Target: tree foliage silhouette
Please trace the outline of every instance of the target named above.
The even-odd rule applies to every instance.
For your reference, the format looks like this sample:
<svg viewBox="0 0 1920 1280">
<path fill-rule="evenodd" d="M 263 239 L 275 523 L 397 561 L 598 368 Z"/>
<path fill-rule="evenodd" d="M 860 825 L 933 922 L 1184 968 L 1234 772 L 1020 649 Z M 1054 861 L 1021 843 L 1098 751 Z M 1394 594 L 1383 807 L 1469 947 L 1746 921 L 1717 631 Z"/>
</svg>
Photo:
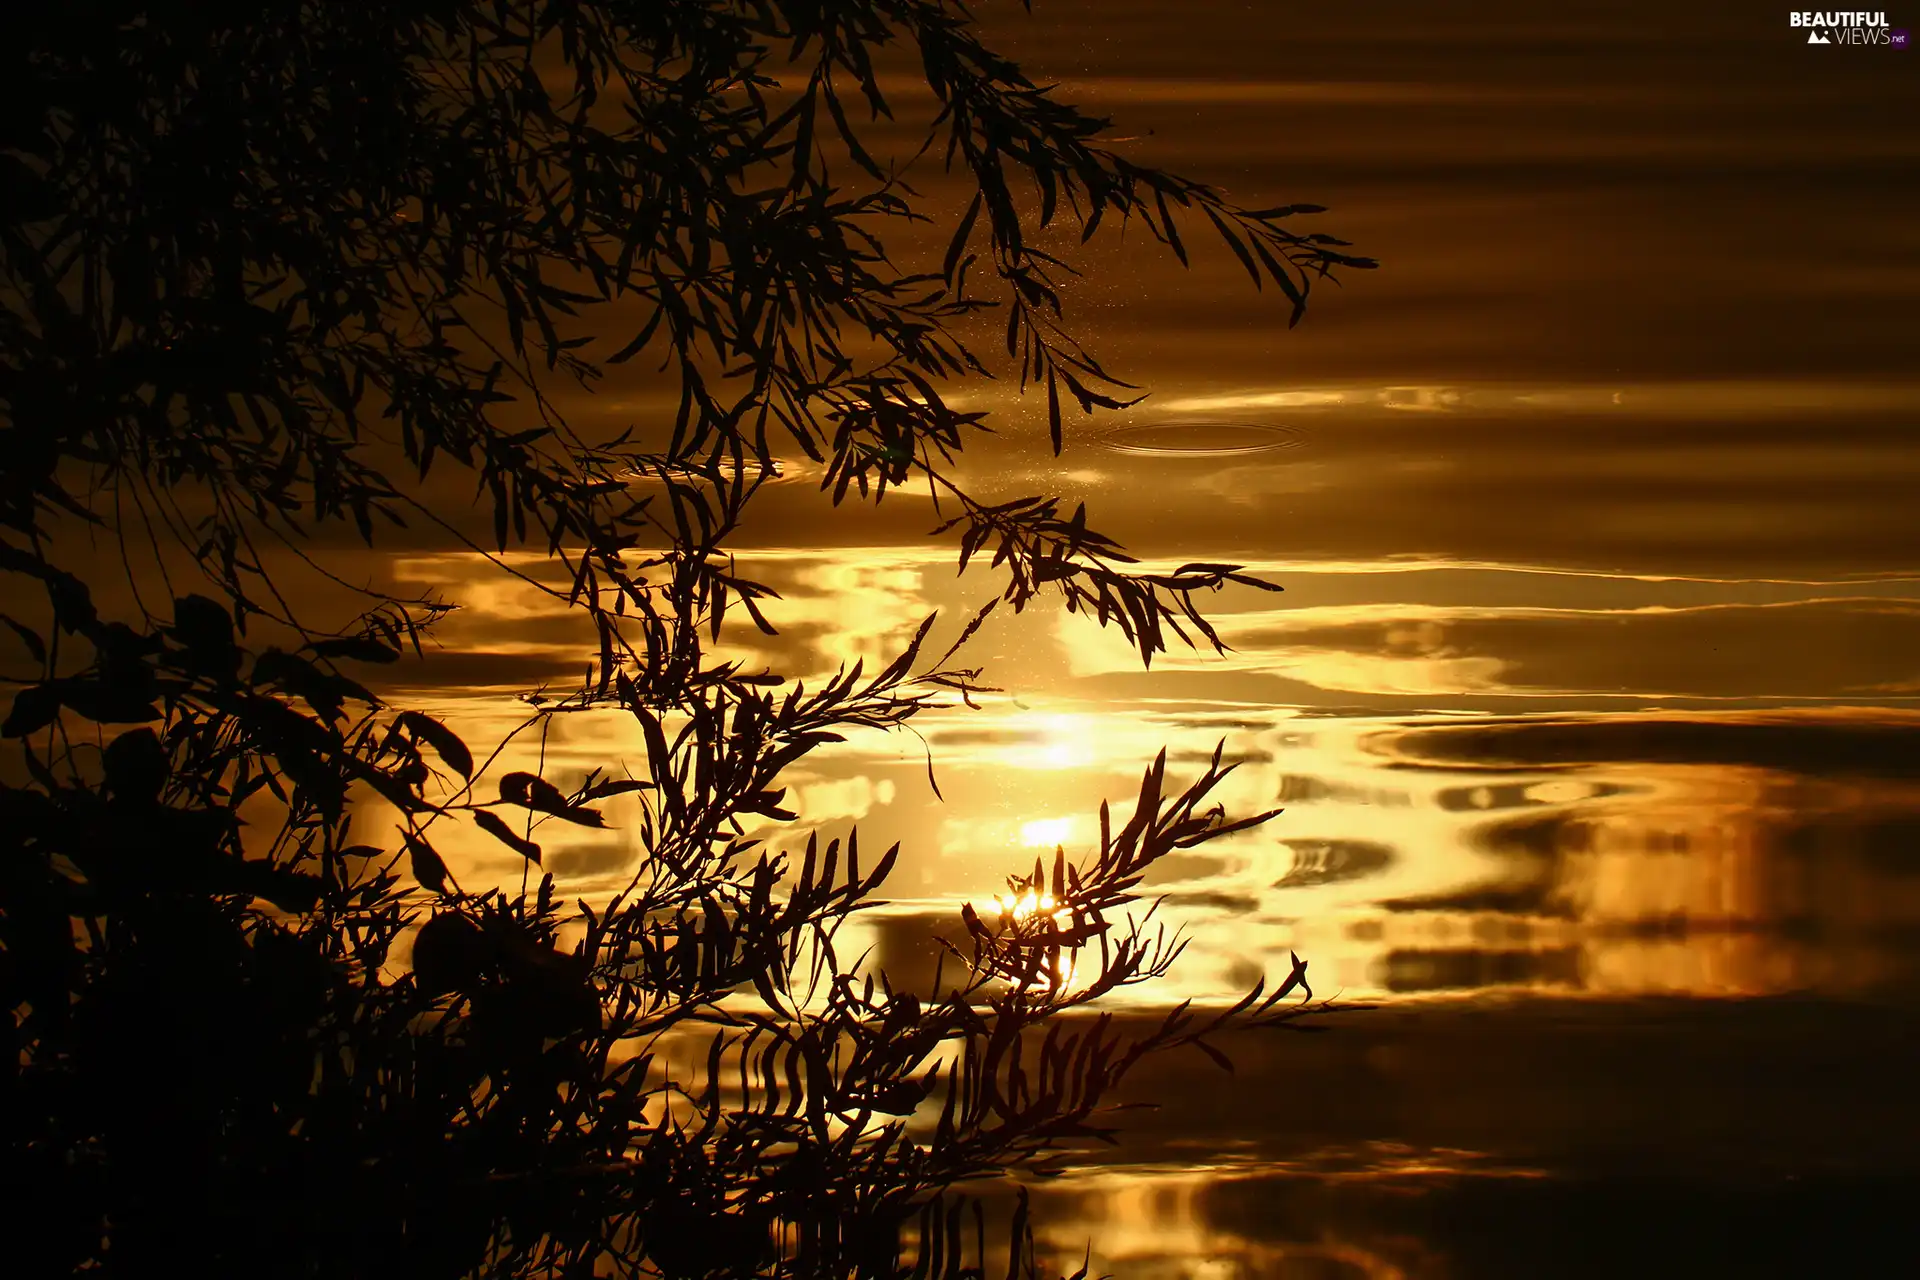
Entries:
<svg viewBox="0 0 1920 1280">
<path fill-rule="evenodd" d="M 1045 393 L 1054 451 L 1062 448 L 1062 396 L 1088 414 L 1130 402 L 1066 322 L 1072 265 L 1046 246 L 1131 222 L 1184 262 L 1197 224 L 1300 316 L 1311 286 L 1338 267 L 1371 267 L 1331 236 L 1291 229 L 1314 205 L 1245 209 L 1211 187 L 1127 161 L 1090 117 L 986 47 L 956 0 L 398 0 L 383 4 L 102 2 L 10 7 L 0 27 L 0 547 L 15 692 L 2 729 L 22 750 L 0 789 L 0 977 L 10 1039 L 4 1083 L 9 1196 L 37 1225 L 9 1241 L 29 1269 L 289 1274 L 795 1276 L 980 1274 L 984 1221 L 956 1188 L 982 1175 L 1058 1168 L 1063 1144 L 1090 1137 L 1132 1063 L 1235 1026 L 1293 1026 L 1305 965 L 1225 1010 L 1176 1009 L 1144 1037 L 1066 1013 L 1166 971 L 1181 943 L 1125 911 L 1152 860 L 1262 822 L 1207 806 L 1223 765 L 1178 788 L 1156 760 L 1124 822 L 1102 815 L 1099 849 L 1018 875 L 998 916 L 965 909 L 930 992 L 857 977 L 834 932 L 882 888 L 896 850 L 863 864 L 857 836 L 773 852 L 742 833 L 783 810 L 782 773 L 855 728 L 889 729 L 981 690 L 980 673 L 928 650 L 931 619 L 883 671 L 849 668 L 815 689 L 707 656 L 735 610 L 769 632 L 768 589 L 739 575 L 726 547 L 781 451 L 806 455 L 833 504 L 926 484 L 962 564 L 989 558 L 999 602 L 1018 610 L 1048 592 L 1122 630 L 1147 662 L 1171 642 L 1219 644 L 1195 597 L 1230 584 L 1272 589 L 1232 564 L 1146 571 L 1054 498 L 985 502 L 955 480 L 953 463 L 987 419 L 950 406 L 947 387 L 998 375 Z M 511 575 L 524 548 L 565 567 L 553 604 L 592 619 L 598 647 L 587 684 L 531 714 L 631 716 L 646 758 L 563 789 L 540 774 L 491 770 L 438 719 L 387 705 L 351 673 L 414 652 L 444 606 L 375 593 L 347 627 L 306 616 L 267 569 L 272 553 L 326 565 L 315 535 L 343 522 L 370 546 L 409 521 L 439 527 Z M 606 802 L 635 805 L 639 871 L 611 902 L 563 904 L 545 876 L 531 893 L 462 890 L 434 836 L 470 823 L 536 864 L 541 823 L 604 825 Z M 968 192 L 938 265 L 899 266 L 883 238 L 934 216 L 874 131 L 899 132 L 900 64 L 932 95 L 914 166 L 958 177 Z M 554 392 L 644 357 L 678 393 L 678 410 L 649 437 L 594 438 L 566 420 Z M 490 526 L 477 536 L 428 479 L 436 466 L 468 474 Z M 655 1047 L 696 1027 L 712 1037 L 696 1079 L 666 1076 Z M 393 807 L 399 828 L 360 843 L 352 811 L 369 794 Z M 1037 1274 L 1024 1200 L 1011 1229 L 1008 1275 Z M 180 547 L 201 580 L 172 583 L 157 545 Z M 119 575 L 82 553 L 117 550 Z"/>
</svg>

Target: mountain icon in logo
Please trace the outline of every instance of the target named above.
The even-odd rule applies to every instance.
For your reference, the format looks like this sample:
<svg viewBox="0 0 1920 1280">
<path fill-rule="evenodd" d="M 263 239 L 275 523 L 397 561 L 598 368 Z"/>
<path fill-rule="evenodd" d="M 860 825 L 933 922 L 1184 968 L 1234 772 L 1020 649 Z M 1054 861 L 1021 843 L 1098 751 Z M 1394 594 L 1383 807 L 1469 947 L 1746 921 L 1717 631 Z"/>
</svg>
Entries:
<svg viewBox="0 0 1920 1280">
<path fill-rule="evenodd" d="M 1811 45 L 1826 45 L 1831 41 L 1816 30 L 1810 32 L 1807 43 Z"/>
</svg>

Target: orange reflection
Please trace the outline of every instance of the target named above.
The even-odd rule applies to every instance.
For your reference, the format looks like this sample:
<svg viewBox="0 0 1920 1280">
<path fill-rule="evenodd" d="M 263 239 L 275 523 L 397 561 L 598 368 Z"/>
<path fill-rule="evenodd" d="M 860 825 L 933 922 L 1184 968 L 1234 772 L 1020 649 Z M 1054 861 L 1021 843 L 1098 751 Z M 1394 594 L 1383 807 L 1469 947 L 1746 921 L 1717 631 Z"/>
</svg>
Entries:
<svg viewBox="0 0 1920 1280">
<path fill-rule="evenodd" d="M 1103 798 L 1122 822 L 1142 766 L 1167 745 L 1175 772 L 1195 769 L 1219 740 L 1240 764 L 1218 795 L 1231 813 L 1285 808 L 1268 826 L 1157 865 L 1148 884 L 1190 943 L 1165 982 L 1114 994 L 1115 1002 L 1225 999 L 1294 949 L 1311 958 L 1319 987 L 1356 997 L 1528 989 L 1587 995 L 1686 993 L 1716 996 L 1873 987 L 1916 972 L 1905 940 L 1920 935 L 1920 883 L 1901 842 L 1920 827 L 1920 789 L 1907 765 L 1920 741 L 1920 718 L 1907 711 L 1808 707 L 1792 713 L 1727 708 L 1744 688 L 1761 701 L 1783 674 L 1885 683 L 1905 670 L 1907 601 L 1804 590 L 1802 602 L 1632 608 L 1631 599 L 1704 587 L 1608 579 L 1524 579 L 1526 591 L 1583 589 L 1605 608 L 1496 609 L 1442 600 L 1447 591 L 1516 591 L 1517 578 L 1484 571 L 1350 572 L 1289 576 L 1295 595 L 1390 590 L 1419 604 L 1340 604 L 1220 614 L 1228 656 L 1177 653 L 1143 677 L 1093 628 L 1041 612 L 991 623 L 978 639 L 993 678 L 1026 694 L 921 720 L 946 804 L 934 800 L 918 742 L 870 734 L 804 760 L 785 779 L 800 822 L 753 832 L 782 846 L 815 829 L 903 845 L 886 909 L 850 926 L 873 940 L 953 928 L 953 911 L 1042 848 L 1089 854 Z M 754 563 L 801 625 L 758 643 L 768 664 L 813 673 L 884 650 L 929 611 L 964 619 L 974 601 L 921 554 L 862 552 L 785 554 Z M 406 574 L 468 595 L 447 639 L 473 683 L 432 690 L 422 704 L 480 745 L 510 733 L 526 715 L 484 664 L 536 658 L 568 672 L 578 644 L 527 584 L 470 594 L 471 567 L 446 557 L 410 561 Z M 561 780 L 640 755 L 633 724 L 617 714 L 583 714 L 513 740 L 495 770 L 544 767 Z M 549 822 L 533 833 L 564 894 L 593 898 L 624 885 L 642 858 L 619 811 L 606 832 Z M 526 864 L 478 831 L 454 831 L 446 846 L 464 885 L 518 881 Z M 1695 700 L 1696 711 L 1571 712 L 1634 669 L 1651 674 L 1638 696 Z M 1354 695 L 1421 698 L 1407 713 L 1338 706 Z M 1786 627 L 1796 642 L 1788 652 L 1737 640 Z M 992 907 L 1017 919 L 1052 905 L 1001 898 Z M 911 966 L 914 946 L 896 941 L 888 963 Z M 1563 689 L 1527 692 L 1527 676 Z M 1674 653 L 1706 655 L 1690 669 Z"/>
<path fill-rule="evenodd" d="M 988 679 L 1019 695 L 919 720 L 945 804 L 911 738 L 859 737 L 805 759 L 784 778 L 799 823 L 749 832 L 777 846 L 858 823 L 865 839 L 903 844 L 887 908 L 852 924 L 891 966 L 913 968 L 919 944 L 1045 848 L 1084 857 L 1102 799 L 1123 822 L 1141 770 L 1163 745 L 1175 772 L 1195 770 L 1222 739 L 1240 763 L 1217 796 L 1230 812 L 1286 811 L 1265 827 L 1155 866 L 1148 887 L 1189 941 L 1166 982 L 1115 993 L 1116 1003 L 1227 999 L 1294 950 L 1313 961 L 1317 989 L 1350 996 L 1537 990 L 1570 995 L 1861 990 L 1919 975 L 1920 880 L 1904 841 L 1919 828 L 1920 581 L 1889 564 L 1886 535 L 1910 517 L 1908 432 L 1870 415 L 1915 402 L 1912 385 L 1863 381 L 1851 392 L 1814 384 L 1629 382 L 1609 387 L 1398 382 L 1174 391 L 1165 411 L 1255 428 L 1294 447 L 1182 454 L 1179 435 L 1195 418 L 1132 418 L 1118 448 L 1091 437 L 1058 462 L 1010 443 L 982 482 L 1098 485 L 1108 530 L 1170 563 L 1226 555 L 1260 566 L 1288 588 L 1285 596 L 1227 593 L 1208 603 L 1227 653 L 1174 650 L 1146 671 L 1114 632 L 1050 609 L 995 615 L 973 640 Z M 858 545 L 808 546 L 819 497 L 808 482 L 771 485 L 766 524 L 737 567 L 778 591 L 771 638 L 744 626 L 724 631 L 713 656 L 814 680 L 856 661 L 887 661 L 929 612 L 942 613 L 935 652 L 992 589 L 978 573 L 955 579 L 948 548 L 926 545 L 924 504 L 894 502 L 847 518 Z M 542 588 L 565 588 L 552 566 L 520 557 L 521 581 L 479 571 L 471 557 L 420 553 L 387 566 L 410 589 L 437 590 L 465 606 L 449 619 L 434 657 L 393 673 L 429 689 L 422 702 L 479 745 L 511 732 L 526 711 L 504 694 L 546 683 L 572 688 L 588 640 Z M 564 777 L 638 756 L 633 726 L 618 715 L 575 715 L 512 742 L 495 768 L 544 767 Z M 607 832 L 550 824 L 534 834 L 563 892 L 592 899 L 631 876 L 643 856 L 617 814 Z M 448 846 L 464 884 L 516 879 L 526 869 L 479 832 L 456 833 Z M 1849 486 L 1847 502 L 1795 526 L 1800 548 L 1782 551 L 1769 522 L 1808 485 Z M 1834 415 L 1816 451 L 1795 431 L 1764 425 L 1813 404 Z M 1509 421 L 1553 414 L 1551 439 Z M 1012 919 L 1048 910 L 1006 901 Z M 1656 481 L 1666 496 L 1648 507 L 1643 490 Z"/>
</svg>

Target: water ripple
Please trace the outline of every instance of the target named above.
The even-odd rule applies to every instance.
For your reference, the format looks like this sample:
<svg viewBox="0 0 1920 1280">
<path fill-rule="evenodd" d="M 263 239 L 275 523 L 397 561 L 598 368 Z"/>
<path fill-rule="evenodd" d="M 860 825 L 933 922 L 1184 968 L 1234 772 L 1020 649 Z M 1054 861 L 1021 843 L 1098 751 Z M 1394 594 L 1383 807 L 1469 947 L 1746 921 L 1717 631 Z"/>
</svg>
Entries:
<svg viewBox="0 0 1920 1280">
<path fill-rule="evenodd" d="M 1105 447 L 1123 453 L 1160 456 L 1215 457 L 1235 456 L 1305 447 L 1307 435 L 1297 428 L 1267 424 L 1227 422 L 1178 421 L 1123 427 L 1107 433 L 1101 438 Z"/>
</svg>

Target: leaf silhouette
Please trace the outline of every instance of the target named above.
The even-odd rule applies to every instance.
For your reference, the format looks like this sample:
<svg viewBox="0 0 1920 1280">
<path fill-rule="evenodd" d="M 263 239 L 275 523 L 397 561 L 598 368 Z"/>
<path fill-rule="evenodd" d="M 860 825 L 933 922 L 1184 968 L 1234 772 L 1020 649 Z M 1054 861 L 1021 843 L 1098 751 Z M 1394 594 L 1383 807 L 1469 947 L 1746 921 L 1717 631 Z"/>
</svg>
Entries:
<svg viewBox="0 0 1920 1280">
<path fill-rule="evenodd" d="M 1304 966 L 1226 1009 L 1183 1008 L 1124 1028 L 1093 1005 L 1170 972 L 1185 942 L 1136 906 L 1156 860 L 1272 818 L 1222 809 L 1220 753 L 1192 779 L 1147 767 L 1133 813 L 1007 881 L 1033 908 L 964 904 L 923 991 L 846 950 L 846 920 L 881 903 L 901 848 L 862 859 L 857 831 L 802 834 L 790 797 L 817 750 L 992 691 L 961 656 L 994 609 L 1057 600 L 1115 630 L 1148 663 L 1173 645 L 1225 647 L 1200 603 L 1227 585 L 1277 589 L 1234 564 L 1142 565 L 1090 510 L 1049 495 L 982 496 L 966 451 L 1010 416 L 963 403 L 987 380 L 1045 402 L 1050 447 L 1065 451 L 1067 410 L 1098 419 L 1144 396 L 1085 341 L 1081 247 L 1103 229 L 1141 230 L 1184 264 L 1212 236 L 1299 321 L 1316 284 L 1371 265 L 1294 204 L 1248 209 L 1209 185 L 1134 162 L 1109 126 L 993 49 L 964 6 L 907 2 L 490 5 L 125 5 L 108 16 L 35 8 L 9 27 L 0 266 L 7 302 L 0 393 L 10 444 L 0 510 L 8 627 L 34 661 L 1 724 L 22 762 L 0 785 L 5 947 L 0 981 L 18 1049 L 14 1182 L 69 1200 L 43 1237 L 51 1271 L 141 1270 L 158 1249 L 197 1271 L 356 1274 L 375 1256 L 443 1275 L 986 1275 L 993 1215 L 963 1185 L 1059 1171 L 1104 1122 L 1138 1062 L 1244 1028 L 1314 1026 Z M 987 598 L 937 660 L 929 617 L 895 653 L 804 679 L 742 658 L 729 627 L 775 636 L 789 619 L 740 551 L 767 488 L 800 474 L 837 507 L 924 487 L 958 562 Z M 457 589 L 510 581 L 581 625 L 581 683 L 526 692 L 526 720 L 482 759 L 418 698 L 404 669 L 458 605 L 365 565 L 439 539 L 463 556 Z M 564 867 L 465 892 L 441 854 L 462 818 L 535 865 L 534 822 L 607 829 L 606 801 L 626 830 L 566 849 Z M 581 397 L 609 368 L 642 354 L 671 408 L 615 435 L 580 418 Z M 558 781 L 587 715 L 636 723 L 619 758 Z M 1010 1278 L 1041 1274 L 1024 1193 L 1004 1242 Z M 892 78 L 917 65 L 937 108 L 894 116 Z M 387 667 L 378 695 L 341 667 Z M 344 1211 L 286 1190 L 325 1183 Z"/>
<path fill-rule="evenodd" d="M 484 830 L 528 860 L 538 864 L 543 854 L 539 845 L 513 832 L 504 821 L 490 811 L 476 808 L 472 813 L 476 823 Z"/>
</svg>

